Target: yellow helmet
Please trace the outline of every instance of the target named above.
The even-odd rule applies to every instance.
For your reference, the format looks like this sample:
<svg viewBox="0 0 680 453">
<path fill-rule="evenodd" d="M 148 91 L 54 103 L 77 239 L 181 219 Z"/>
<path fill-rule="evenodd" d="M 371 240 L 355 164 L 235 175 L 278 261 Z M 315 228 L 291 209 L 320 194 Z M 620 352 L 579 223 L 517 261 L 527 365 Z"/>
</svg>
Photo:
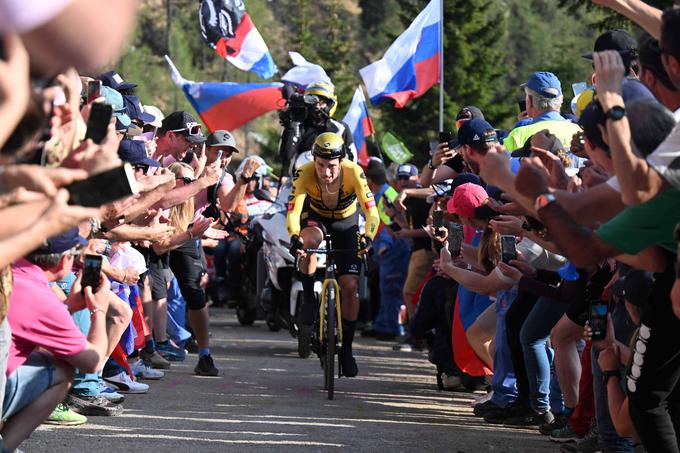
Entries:
<svg viewBox="0 0 680 453">
<path fill-rule="evenodd" d="M 317 136 L 312 147 L 312 154 L 316 157 L 327 159 L 343 158 L 345 155 L 344 141 L 339 134 L 332 132 L 326 132 Z"/>
<path fill-rule="evenodd" d="M 320 81 L 319 82 L 315 82 L 307 86 L 304 93 L 306 95 L 315 95 L 324 98 L 328 101 L 328 105 L 327 110 L 328 115 L 332 117 L 335 112 L 337 108 L 337 98 L 335 94 L 334 87 L 330 84 L 326 82 Z"/>
<path fill-rule="evenodd" d="M 573 102 L 575 108 L 573 113 L 578 117 L 580 117 L 584 109 L 591 103 L 594 98 L 595 93 L 593 89 L 590 88 L 583 91 L 576 97 L 575 97 Z"/>
</svg>

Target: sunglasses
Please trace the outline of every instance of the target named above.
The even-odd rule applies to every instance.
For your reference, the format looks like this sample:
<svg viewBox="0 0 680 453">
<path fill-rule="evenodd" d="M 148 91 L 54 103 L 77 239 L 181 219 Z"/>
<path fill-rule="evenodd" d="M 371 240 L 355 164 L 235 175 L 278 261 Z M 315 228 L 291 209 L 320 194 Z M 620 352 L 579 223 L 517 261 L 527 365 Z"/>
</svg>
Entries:
<svg viewBox="0 0 680 453">
<path fill-rule="evenodd" d="M 179 181 L 179 180 L 183 181 L 183 183 L 187 185 L 192 183 L 195 180 L 189 177 L 176 177 L 175 180 Z"/>
<path fill-rule="evenodd" d="M 170 130 L 173 132 L 182 132 L 187 131 L 189 136 L 201 135 L 201 126 L 199 125 L 190 125 L 190 126 L 183 128 Z"/>
</svg>

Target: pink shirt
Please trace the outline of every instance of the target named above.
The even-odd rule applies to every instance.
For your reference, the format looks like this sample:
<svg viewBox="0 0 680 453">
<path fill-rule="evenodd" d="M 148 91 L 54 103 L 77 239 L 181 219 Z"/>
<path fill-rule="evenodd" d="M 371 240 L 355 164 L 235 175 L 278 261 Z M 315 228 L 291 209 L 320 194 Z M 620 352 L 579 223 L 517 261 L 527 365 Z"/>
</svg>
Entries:
<svg viewBox="0 0 680 453">
<path fill-rule="evenodd" d="M 14 282 L 7 317 L 12 333 L 6 372 L 7 376 L 24 363 L 32 352 L 39 347 L 48 351 L 58 358 L 72 357 L 83 351 L 87 345 L 87 340 L 75 324 L 64 304 L 51 289 L 44 273 L 40 267 L 23 259 L 16 262 L 12 267 Z"/>
</svg>

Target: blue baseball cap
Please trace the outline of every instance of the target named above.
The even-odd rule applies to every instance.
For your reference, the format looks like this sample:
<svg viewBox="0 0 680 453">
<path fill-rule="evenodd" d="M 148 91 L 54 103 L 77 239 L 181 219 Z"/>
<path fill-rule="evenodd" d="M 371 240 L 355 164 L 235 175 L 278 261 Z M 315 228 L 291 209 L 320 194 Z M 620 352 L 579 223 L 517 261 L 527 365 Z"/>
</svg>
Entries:
<svg viewBox="0 0 680 453">
<path fill-rule="evenodd" d="M 47 239 L 46 244 L 34 251 L 33 254 L 51 254 L 62 253 L 67 251 L 78 245 L 84 246 L 87 245 L 87 240 L 80 235 L 77 227 L 76 227 L 59 235 L 53 236 Z"/>
<path fill-rule="evenodd" d="M 400 165 L 397 169 L 397 177 L 406 177 L 410 178 L 411 177 L 418 176 L 418 169 L 414 165 L 409 163 L 407 163 Z"/>
<path fill-rule="evenodd" d="M 552 72 L 534 72 L 530 77 L 526 83 L 521 85 L 522 87 L 526 87 L 536 92 L 546 98 L 556 98 L 562 95 L 562 90 L 560 81 Z"/>
<path fill-rule="evenodd" d="M 129 82 L 125 82 L 121 75 L 114 70 L 103 73 L 99 77 L 99 79 L 102 80 L 104 86 L 110 87 L 116 90 L 124 90 L 131 89 L 137 87 L 137 85 Z"/>
<path fill-rule="evenodd" d="M 141 102 L 137 96 L 129 95 L 123 95 L 123 99 L 129 115 L 133 119 L 135 119 L 147 124 L 154 122 L 157 118 L 155 116 L 145 112 L 142 106 Z"/>
<path fill-rule="evenodd" d="M 474 119 L 464 122 L 458 131 L 458 141 L 460 145 L 473 145 L 498 141 L 497 133 L 491 124 L 482 119 L 474 118 Z"/>
<path fill-rule="evenodd" d="M 156 167 L 161 166 L 158 162 L 148 157 L 144 142 L 125 138 L 119 143 L 118 154 L 122 161 L 128 162 L 133 165 L 144 165 Z"/>
</svg>

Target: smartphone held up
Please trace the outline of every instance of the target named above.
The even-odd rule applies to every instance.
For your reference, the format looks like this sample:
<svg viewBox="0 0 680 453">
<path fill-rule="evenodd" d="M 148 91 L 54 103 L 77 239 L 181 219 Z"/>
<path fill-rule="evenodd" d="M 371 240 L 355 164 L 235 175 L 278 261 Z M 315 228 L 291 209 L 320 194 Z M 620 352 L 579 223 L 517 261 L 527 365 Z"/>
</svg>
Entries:
<svg viewBox="0 0 680 453">
<path fill-rule="evenodd" d="M 100 278 L 102 263 L 102 256 L 86 254 L 84 258 L 84 262 L 82 274 L 81 286 L 83 290 L 89 285 L 92 289 L 93 293 L 97 292 L 100 282 Z"/>
</svg>

